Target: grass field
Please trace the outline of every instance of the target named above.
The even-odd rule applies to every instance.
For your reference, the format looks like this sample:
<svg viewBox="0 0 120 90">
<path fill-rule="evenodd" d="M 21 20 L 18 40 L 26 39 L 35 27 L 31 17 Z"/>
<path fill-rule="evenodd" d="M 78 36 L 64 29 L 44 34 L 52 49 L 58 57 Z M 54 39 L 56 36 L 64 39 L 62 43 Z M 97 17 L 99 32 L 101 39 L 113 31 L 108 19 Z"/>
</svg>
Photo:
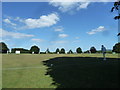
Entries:
<svg viewBox="0 0 120 90">
<path fill-rule="evenodd" d="M 115 88 L 120 86 L 118 84 L 119 80 L 119 68 L 118 64 L 120 64 L 120 62 L 118 59 L 118 55 L 116 54 L 107 54 L 107 60 L 105 61 L 102 60 L 102 54 L 56 54 L 43 54 L 39 55 L 23 54 L 19 55 L 11 54 L 3 54 L 2 57 L 2 87 L 5 88 Z"/>
</svg>

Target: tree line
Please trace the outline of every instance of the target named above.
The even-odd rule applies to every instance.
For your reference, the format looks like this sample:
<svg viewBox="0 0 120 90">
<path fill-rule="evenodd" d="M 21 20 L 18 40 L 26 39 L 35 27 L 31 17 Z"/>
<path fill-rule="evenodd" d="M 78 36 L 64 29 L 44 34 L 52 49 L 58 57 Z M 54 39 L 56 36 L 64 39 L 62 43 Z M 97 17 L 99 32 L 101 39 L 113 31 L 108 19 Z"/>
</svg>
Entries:
<svg viewBox="0 0 120 90">
<path fill-rule="evenodd" d="M 39 54 L 47 54 L 45 53 L 52 54 L 65 54 L 66 52 L 64 48 L 59 49 L 58 47 L 55 51 L 56 52 L 50 52 L 49 48 L 46 48 L 48 49 L 44 52 L 40 52 L 40 48 L 39 47 L 35 45 L 30 48 L 30 50 L 22 48 L 13 48 L 12 47 L 11 52 L 9 52 L 10 50 L 4 42 L 0 42 L 0 53 L 14 53 L 17 51 L 20 51 L 20 53 L 29 53 L 33 54 L 32 53 L 37 54 L 41 53 Z M 71 50 L 70 50 L 66 53 L 68 54 L 79 53 L 77 54 L 82 53 L 101 53 L 101 50 L 98 51 L 98 49 L 97 51 L 95 47 L 92 47 L 88 50 L 83 52 L 81 48 L 79 46 L 76 50 L 76 52 L 74 52 Z M 120 53 L 120 43 L 116 43 L 113 47 L 112 52 L 111 50 L 107 50 L 107 53 L 113 53 L 111 52 Z"/>
</svg>

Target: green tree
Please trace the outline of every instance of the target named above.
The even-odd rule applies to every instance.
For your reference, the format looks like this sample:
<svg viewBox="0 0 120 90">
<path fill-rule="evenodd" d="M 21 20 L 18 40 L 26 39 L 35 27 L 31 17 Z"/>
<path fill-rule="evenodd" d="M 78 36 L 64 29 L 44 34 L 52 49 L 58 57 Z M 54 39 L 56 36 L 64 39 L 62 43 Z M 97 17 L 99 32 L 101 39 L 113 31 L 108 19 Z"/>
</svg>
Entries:
<svg viewBox="0 0 120 90">
<path fill-rule="evenodd" d="M 50 53 L 49 48 L 47 48 L 46 53 Z"/>
<path fill-rule="evenodd" d="M 91 53 L 96 53 L 97 51 L 95 47 L 91 47 L 90 49 Z"/>
<path fill-rule="evenodd" d="M 113 47 L 112 53 L 113 52 L 120 53 L 120 43 L 116 43 Z"/>
<path fill-rule="evenodd" d="M 74 51 L 70 50 L 69 49 L 68 54 L 73 54 L 73 52 Z"/>
<path fill-rule="evenodd" d="M 88 50 L 83 53 L 90 53 L 90 51 Z"/>
<path fill-rule="evenodd" d="M 55 52 L 56 54 L 60 52 L 59 48 L 57 48 Z"/>
<path fill-rule="evenodd" d="M 60 54 L 65 54 L 65 49 L 63 47 L 60 52 Z"/>
<path fill-rule="evenodd" d="M 77 53 L 82 53 L 82 50 L 79 46 L 76 50 Z"/>
<path fill-rule="evenodd" d="M 37 46 L 32 46 L 30 50 L 30 53 L 35 52 L 33 53 L 38 54 L 40 52 L 40 48 Z"/>
<path fill-rule="evenodd" d="M 116 11 L 118 11 L 118 15 L 113 18 L 116 20 L 120 19 L 120 10 L 119 12 L 120 8 L 120 0 L 116 1 L 118 2 L 114 2 L 114 6 L 112 7 L 111 12 Z M 117 36 L 119 36 L 120 34 L 119 32 Z"/>
<path fill-rule="evenodd" d="M 116 1 L 118 2 L 114 2 L 114 6 L 112 7 L 111 12 L 115 11 L 116 9 L 118 12 L 118 16 L 115 16 L 114 18 L 115 20 L 120 19 L 120 14 L 118 10 L 119 10 L 120 6 L 120 0 Z"/>
<path fill-rule="evenodd" d="M 10 50 L 9 49 L 5 43 L 3 42 L 1 42 L 0 45 L 0 53 L 8 53 L 6 52 Z"/>
</svg>

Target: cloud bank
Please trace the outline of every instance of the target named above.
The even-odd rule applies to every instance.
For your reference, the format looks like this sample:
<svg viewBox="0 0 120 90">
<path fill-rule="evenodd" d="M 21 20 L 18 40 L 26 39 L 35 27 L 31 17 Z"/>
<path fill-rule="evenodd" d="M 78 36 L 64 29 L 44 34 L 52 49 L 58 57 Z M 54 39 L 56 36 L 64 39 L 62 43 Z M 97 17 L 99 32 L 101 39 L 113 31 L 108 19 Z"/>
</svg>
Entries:
<svg viewBox="0 0 120 90">
<path fill-rule="evenodd" d="M 77 11 L 81 9 L 85 9 L 93 2 L 112 2 L 115 0 L 62 0 L 64 1 L 58 0 L 49 0 L 49 4 L 57 8 L 59 9 L 57 10 L 60 10 L 62 12 L 68 12 L 72 10 L 73 12 L 74 10 Z"/>
<path fill-rule="evenodd" d="M 44 15 L 43 15 L 36 19 L 32 18 L 23 19 L 19 17 L 13 18 L 12 17 L 12 21 L 16 21 L 18 23 L 15 24 L 10 21 L 10 18 L 7 18 L 3 20 L 4 23 L 12 25 L 12 27 L 15 29 L 19 29 L 17 30 L 21 29 L 19 30 L 24 29 L 33 29 L 38 28 L 49 27 L 53 25 L 57 24 L 57 23 L 60 19 L 57 13 L 50 13 L 52 14 Z"/>
<path fill-rule="evenodd" d="M 34 37 L 34 35 L 21 33 L 11 32 L 1 29 L 0 30 L 0 37 L 6 37 L 19 38 L 27 38 Z"/>
<path fill-rule="evenodd" d="M 38 28 L 45 27 L 49 27 L 55 24 L 59 21 L 59 17 L 58 14 L 54 13 L 52 13 L 52 14 L 40 16 L 40 18 L 36 19 L 29 18 L 25 20 L 24 21 L 25 25 L 26 23 L 26 27 L 31 28 L 29 29 Z"/>
</svg>

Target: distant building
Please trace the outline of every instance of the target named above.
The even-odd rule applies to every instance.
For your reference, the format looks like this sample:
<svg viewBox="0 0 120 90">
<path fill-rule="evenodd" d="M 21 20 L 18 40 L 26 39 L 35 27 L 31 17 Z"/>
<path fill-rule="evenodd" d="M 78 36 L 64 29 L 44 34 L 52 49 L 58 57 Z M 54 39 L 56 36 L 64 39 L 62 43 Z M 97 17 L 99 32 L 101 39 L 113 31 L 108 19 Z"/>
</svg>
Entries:
<svg viewBox="0 0 120 90">
<path fill-rule="evenodd" d="M 12 48 L 11 51 L 11 53 L 30 53 L 30 51 L 26 49 L 20 48 Z"/>
<path fill-rule="evenodd" d="M 16 50 L 15 53 L 17 54 L 21 54 L 19 53 L 21 52 Z"/>
</svg>

